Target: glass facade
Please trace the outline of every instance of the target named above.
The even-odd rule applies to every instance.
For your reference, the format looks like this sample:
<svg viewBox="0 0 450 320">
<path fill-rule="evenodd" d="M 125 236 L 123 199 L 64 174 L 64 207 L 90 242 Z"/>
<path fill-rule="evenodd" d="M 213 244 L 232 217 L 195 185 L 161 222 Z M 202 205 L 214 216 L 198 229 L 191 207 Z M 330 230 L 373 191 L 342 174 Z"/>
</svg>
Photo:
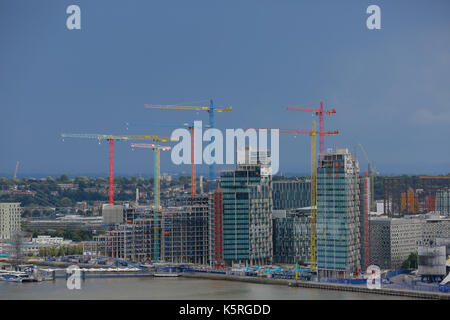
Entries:
<svg viewBox="0 0 450 320">
<path fill-rule="evenodd" d="M 231 172 L 222 172 L 220 180 L 220 188 L 222 189 L 223 205 L 223 219 L 222 223 L 223 233 L 223 258 L 227 263 L 239 261 L 252 264 L 264 260 L 270 260 L 272 256 L 272 222 L 271 215 L 272 211 L 271 176 L 261 176 L 261 166 L 257 165 L 238 165 L 237 169 Z"/>
<path fill-rule="evenodd" d="M 319 274 L 326 276 L 347 276 L 360 270 L 360 225 L 359 218 L 360 212 L 359 207 L 360 203 L 359 194 L 359 170 L 358 163 L 347 149 L 338 149 L 333 153 L 325 153 L 319 161 L 317 172 L 317 216 L 316 220 L 317 238 L 317 263 Z"/>
<path fill-rule="evenodd" d="M 310 212 L 306 210 L 293 209 L 286 212 L 284 217 L 278 217 L 273 219 L 273 227 L 274 257 L 273 259 L 274 263 L 300 264 L 301 265 L 308 264 L 310 260 Z"/>
<path fill-rule="evenodd" d="M 289 209 L 306 207 L 310 206 L 310 195 L 311 191 L 310 188 L 311 184 L 309 180 L 283 180 L 281 181 L 273 181 L 273 204 L 274 210 L 284 210 Z"/>
</svg>

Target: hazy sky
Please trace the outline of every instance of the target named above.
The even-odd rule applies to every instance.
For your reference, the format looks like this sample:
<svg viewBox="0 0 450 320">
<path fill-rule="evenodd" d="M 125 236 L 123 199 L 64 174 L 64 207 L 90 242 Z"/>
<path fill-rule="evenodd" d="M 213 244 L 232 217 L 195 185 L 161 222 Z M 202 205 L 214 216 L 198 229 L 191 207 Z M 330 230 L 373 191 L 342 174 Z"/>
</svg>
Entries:
<svg viewBox="0 0 450 320">
<path fill-rule="evenodd" d="M 1 0 L 0 8 L 0 173 L 12 177 L 16 161 L 20 161 L 19 174 L 106 173 L 108 169 L 108 144 L 85 139 L 60 139 L 60 133 L 147 133 L 170 135 L 169 128 L 125 128 L 126 121 L 208 121 L 207 112 L 152 110 L 144 109 L 144 104 L 172 104 L 213 99 L 217 105 L 233 105 L 233 112 L 217 115 L 216 122 L 218 128 L 270 127 L 310 129 L 313 117 L 309 112 L 286 111 L 286 106 L 317 103 L 322 99 L 338 112 L 325 120 L 327 130 L 339 129 L 340 134 L 326 139 L 326 147 L 346 146 L 352 149 L 361 143 L 381 173 L 449 173 L 450 167 L 450 0 L 342 1 L 260 1 L 173 1 Z M 280 150 L 281 172 L 309 172 L 310 138 L 306 135 L 281 134 Z M 115 171 L 119 174 L 152 174 L 153 156 L 150 150 L 131 150 L 129 143 L 116 143 Z M 371 3 L 381 6 L 381 30 L 368 30 L 366 9 Z M 81 30 L 68 30 L 66 9 L 71 3 L 81 7 Z M 162 154 L 162 171 L 189 171 L 189 166 L 178 167 L 170 164 L 170 152 Z M 361 166 L 366 169 L 366 162 L 358 148 Z M 200 166 L 197 172 L 206 172 L 207 166 Z"/>
</svg>

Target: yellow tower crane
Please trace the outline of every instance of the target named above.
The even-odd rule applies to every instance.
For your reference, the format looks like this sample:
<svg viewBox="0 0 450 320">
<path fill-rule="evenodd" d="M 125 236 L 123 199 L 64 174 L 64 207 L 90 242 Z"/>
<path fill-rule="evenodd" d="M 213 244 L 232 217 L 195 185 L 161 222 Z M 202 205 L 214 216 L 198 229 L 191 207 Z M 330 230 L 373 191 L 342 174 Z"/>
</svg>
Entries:
<svg viewBox="0 0 450 320">
<path fill-rule="evenodd" d="M 312 273 L 316 272 L 317 266 L 317 261 L 316 232 L 316 172 L 316 133 L 316 123 L 317 122 L 313 121 L 313 126 L 311 134 L 311 172 L 310 203 L 311 207 L 310 224 L 310 270 Z"/>
<path fill-rule="evenodd" d="M 160 258 L 160 254 L 159 235 L 160 231 L 159 224 L 159 214 L 162 212 L 160 204 L 160 151 L 167 151 L 172 148 L 168 146 L 163 146 L 154 144 L 138 143 L 132 143 L 131 146 L 133 148 L 141 148 L 152 149 L 154 152 L 154 223 L 155 227 L 154 248 L 154 259 L 159 262 Z"/>
</svg>

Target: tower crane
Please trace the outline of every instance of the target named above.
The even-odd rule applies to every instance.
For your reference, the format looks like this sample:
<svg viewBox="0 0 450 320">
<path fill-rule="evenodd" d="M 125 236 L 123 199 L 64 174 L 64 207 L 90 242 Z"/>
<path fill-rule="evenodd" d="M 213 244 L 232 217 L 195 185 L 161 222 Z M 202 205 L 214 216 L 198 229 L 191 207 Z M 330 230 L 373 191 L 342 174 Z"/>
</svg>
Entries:
<svg viewBox="0 0 450 320">
<path fill-rule="evenodd" d="M 213 100 L 210 100 L 210 106 L 191 106 L 169 105 L 150 105 L 146 104 L 144 108 L 162 109 L 185 110 L 200 111 L 204 111 L 208 112 L 209 116 L 209 128 L 214 128 L 214 116 L 215 112 L 227 112 L 232 111 L 232 106 L 226 107 L 214 106 Z M 212 192 L 214 188 L 213 176 L 214 165 L 210 163 L 209 168 L 209 191 Z M 191 129 L 193 136 L 194 128 Z"/>
<path fill-rule="evenodd" d="M 196 195 L 196 174 L 195 151 L 195 128 L 196 126 L 194 122 L 184 122 L 180 123 L 176 122 L 129 122 L 126 123 L 127 127 L 131 125 L 136 126 L 142 126 L 165 127 L 178 127 L 182 126 L 190 128 L 191 133 L 191 195 L 194 196 Z"/>
<path fill-rule="evenodd" d="M 336 113 L 336 110 L 334 108 L 330 110 L 324 110 L 324 104 L 322 100 L 320 102 L 320 108 L 308 108 L 304 106 L 288 106 L 286 110 L 304 111 L 309 112 L 314 112 L 319 118 L 319 132 L 323 132 L 325 131 L 324 126 L 324 116 L 327 115 L 331 115 Z M 321 155 L 324 151 L 324 135 L 320 135 L 319 138 L 319 152 Z"/>
<path fill-rule="evenodd" d="M 172 148 L 168 146 L 163 146 L 154 144 L 138 143 L 132 143 L 131 146 L 133 148 L 141 148 L 152 149 L 154 152 L 154 213 L 154 226 L 155 233 L 154 250 L 154 259 L 159 262 L 160 258 L 159 232 L 159 219 L 158 215 L 161 211 L 160 202 L 160 151 L 167 151 Z"/>
<path fill-rule="evenodd" d="M 311 273 L 317 272 L 317 255 L 316 232 L 316 212 L 317 208 L 316 199 L 316 172 L 317 168 L 316 163 L 316 123 L 317 122 L 313 121 L 313 126 L 311 134 L 311 172 L 310 203 L 311 208 L 310 225 L 310 269 Z"/>
<path fill-rule="evenodd" d="M 17 161 L 16 164 L 15 170 L 13 178 L 14 181 L 18 180 L 17 179 L 17 174 L 19 165 L 19 161 Z"/>
<path fill-rule="evenodd" d="M 153 144 L 139 143 L 132 143 L 131 146 L 133 148 L 141 148 L 152 149 L 154 152 L 154 204 L 155 210 L 160 210 L 160 151 L 167 151 L 172 148 L 169 146 L 165 146 Z"/>
<path fill-rule="evenodd" d="M 167 138 L 163 138 L 156 135 L 120 135 L 98 134 L 67 134 L 63 133 L 61 138 L 74 138 L 95 139 L 99 141 L 104 140 L 108 141 L 110 146 L 109 151 L 109 203 L 111 206 L 114 202 L 114 142 L 117 141 L 144 140 L 161 141 L 163 142 L 170 141 L 178 140 L 177 139 Z"/>
</svg>

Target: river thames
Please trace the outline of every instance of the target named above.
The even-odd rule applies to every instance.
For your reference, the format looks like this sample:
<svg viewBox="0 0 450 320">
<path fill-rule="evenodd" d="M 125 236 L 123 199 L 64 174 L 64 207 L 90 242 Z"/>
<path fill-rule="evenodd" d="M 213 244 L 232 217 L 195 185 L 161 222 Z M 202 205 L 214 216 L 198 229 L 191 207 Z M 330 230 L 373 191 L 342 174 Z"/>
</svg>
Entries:
<svg viewBox="0 0 450 320">
<path fill-rule="evenodd" d="M 241 300 L 251 299 L 258 300 L 328 300 L 332 299 L 343 300 L 391 300 L 410 299 L 404 297 L 348 292 L 289 287 L 284 285 L 275 285 L 219 280 L 176 278 L 128 278 L 87 278 L 81 282 L 81 289 L 69 290 L 66 285 L 66 279 L 58 278 L 54 281 L 49 281 L 30 283 L 0 282 L 0 300 L 27 300 L 31 299 L 48 300 L 58 300 L 123 299 L 137 300 L 141 299 L 158 300 Z"/>
</svg>

